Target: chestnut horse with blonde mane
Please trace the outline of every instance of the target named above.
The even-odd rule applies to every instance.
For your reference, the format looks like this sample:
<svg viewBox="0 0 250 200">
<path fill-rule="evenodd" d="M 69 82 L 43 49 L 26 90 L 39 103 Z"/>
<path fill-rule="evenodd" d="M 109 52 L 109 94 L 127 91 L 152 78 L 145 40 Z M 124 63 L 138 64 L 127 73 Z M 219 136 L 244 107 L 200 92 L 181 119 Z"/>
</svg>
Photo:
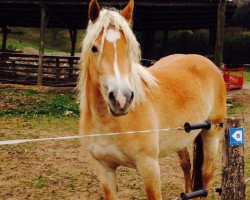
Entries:
<svg viewBox="0 0 250 200">
<path fill-rule="evenodd" d="M 207 120 L 219 123 L 224 121 L 226 114 L 226 98 L 225 85 L 219 69 L 207 58 L 197 55 L 174 55 L 163 58 L 147 69 L 140 65 L 141 54 L 139 45 L 130 27 L 133 11 L 134 1 L 130 0 L 127 6 L 120 12 L 114 9 L 100 9 L 97 0 L 91 0 L 89 7 L 89 23 L 83 43 L 81 58 L 81 71 L 78 85 L 81 103 L 80 130 L 81 134 L 87 134 L 149 130 L 156 130 L 173 127 L 179 127 L 186 122 L 199 123 Z M 219 140 L 222 130 L 220 126 L 212 125 L 211 130 L 196 130 L 189 133 L 180 130 L 163 132 L 114 135 L 105 137 L 93 137 L 88 140 L 90 154 L 98 177 L 103 187 L 106 200 L 117 200 L 116 170 L 118 166 L 132 167 L 137 169 L 143 180 L 148 199 L 153 200 L 162 200 L 160 171 L 158 158 L 176 151 L 180 158 L 180 163 L 184 173 L 185 185 L 185 191 L 190 191 L 208 187 L 211 180 L 214 161 L 219 145 Z M 193 175 L 190 174 L 191 168 L 189 156 L 186 147 L 195 140 L 194 164 Z"/>
</svg>

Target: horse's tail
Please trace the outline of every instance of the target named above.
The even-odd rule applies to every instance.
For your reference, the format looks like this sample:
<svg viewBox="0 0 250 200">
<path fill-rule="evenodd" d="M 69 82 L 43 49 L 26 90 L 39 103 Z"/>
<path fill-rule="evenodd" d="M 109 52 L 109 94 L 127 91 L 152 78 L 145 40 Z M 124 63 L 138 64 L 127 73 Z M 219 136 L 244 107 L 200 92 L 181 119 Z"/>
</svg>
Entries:
<svg viewBox="0 0 250 200">
<path fill-rule="evenodd" d="M 198 190 L 202 188 L 203 188 L 202 171 L 203 158 L 203 144 L 201 134 L 199 134 L 196 138 L 194 142 L 193 162 L 193 167 L 192 178 L 193 182 L 192 189 L 193 191 Z"/>
</svg>

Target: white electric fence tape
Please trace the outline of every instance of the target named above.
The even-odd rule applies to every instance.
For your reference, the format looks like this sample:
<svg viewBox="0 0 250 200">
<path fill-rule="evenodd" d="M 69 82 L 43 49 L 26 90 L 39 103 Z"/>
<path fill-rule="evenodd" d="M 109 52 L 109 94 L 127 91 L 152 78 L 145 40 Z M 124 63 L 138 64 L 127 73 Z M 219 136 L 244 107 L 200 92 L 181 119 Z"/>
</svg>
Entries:
<svg viewBox="0 0 250 200">
<path fill-rule="evenodd" d="M 118 135 L 131 134 L 150 133 L 154 133 L 170 131 L 183 130 L 185 129 L 183 127 L 179 127 L 177 128 L 170 128 L 154 130 L 147 130 L 135 131 L 121 132 L 105 133 L 99 134 L 101 133 L 95 134 L 90 134 L 78 136 L 71 136 L 57 137 L 47 138 L 29 139 L 10 140 L 8 140 L 0 141 L 0 145 L 13 145 L 22 143 L 35 142 L 43 141 L 58 140 L 62 140 L 77 139 L 82 138 L 99 137 L 114 136 Z"/>
</svg>

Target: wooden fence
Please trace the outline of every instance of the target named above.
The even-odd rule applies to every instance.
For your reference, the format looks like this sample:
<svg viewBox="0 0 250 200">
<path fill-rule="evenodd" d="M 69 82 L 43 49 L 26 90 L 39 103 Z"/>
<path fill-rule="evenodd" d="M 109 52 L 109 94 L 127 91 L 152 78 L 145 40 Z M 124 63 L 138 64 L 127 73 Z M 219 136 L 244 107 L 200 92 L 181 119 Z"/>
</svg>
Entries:
<svg viewBox="0 0 250 200">
<path fill-rule="evenodd" d="M 28 54 L 18 53 L 0 52 L 0 83 L 13 83 L 33 85 L 37 85 L 38 65 L 38 55 L 34 55 Z M 54 56 L 44 56 L 43 69 L 43 85 L 48 86 L 75 86 L 78 77 L 79 71 L 78 64 L 80 57 Z M 141 63 L 145 66 L 151 66 L 154 62 L 153 60 L 149 60 L 143 59 Z"/>
<path fill-rule="evenodd" d="M 38 55 L 23 54 L 15 53 L 0 52 L 0 83 L 14 83 L 29 84 L 33 84 L 31 85 L 37 84 L 38 62 Z M 78 75 L 78 65 L 79 57 L 54 56 L 44 56 L 43 73 L 43 77 L 44 85 L 53 86 L 74 86 L 76 82 Z"/>
</svg>

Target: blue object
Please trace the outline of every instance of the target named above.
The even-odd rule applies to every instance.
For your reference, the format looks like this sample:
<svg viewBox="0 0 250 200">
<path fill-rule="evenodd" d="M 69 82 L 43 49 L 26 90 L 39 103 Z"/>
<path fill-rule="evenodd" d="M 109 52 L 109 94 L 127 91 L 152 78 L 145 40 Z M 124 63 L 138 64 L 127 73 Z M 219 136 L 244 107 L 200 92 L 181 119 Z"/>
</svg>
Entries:
<svg viewBox="0 0 250 200">
<path fill-rule="evenodd" d="M 231 146 L 237 146 L 244 145 L 244 128 L 230 128 L 229 131 L 230 141 L 229 139 L 230 145 Z"/>
</svg>

